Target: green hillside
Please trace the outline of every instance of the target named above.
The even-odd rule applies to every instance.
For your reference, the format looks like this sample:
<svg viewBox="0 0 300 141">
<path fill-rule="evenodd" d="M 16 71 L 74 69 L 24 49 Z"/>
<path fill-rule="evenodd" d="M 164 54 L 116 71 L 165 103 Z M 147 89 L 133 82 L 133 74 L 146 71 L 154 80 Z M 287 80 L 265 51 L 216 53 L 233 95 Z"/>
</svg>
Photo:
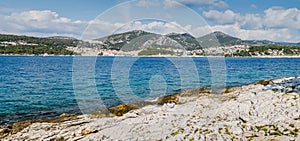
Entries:
<svg viewBox="0 0 300 141">
<path fill-rule="evenodd" d="M 221 32 L 216 31 L 218 32 L 214 32 L 206 35 L 199 38 L 198 39 L 199 43 L 203 46 L 207 47 L 216 46 L 226 46 L 240 44 L 242 43 L 242 40 L 238 38 L 234 37 L 231 36 Z"/>
<path fill-rule="evenodd" d="M 66 47 L 71 46 L 77 46 L 77 44 L 79 40 L 73 39 L 57 39 L 43 38 L 24 36 L 10 35 L 0 34 L 0 54 L 15 54 L 24 55 L 28 54 L 37 55 L 47 54 L 56 55 L 73 55 L 77 54 L 75 52 L 66 50 Z"/>
</svg>

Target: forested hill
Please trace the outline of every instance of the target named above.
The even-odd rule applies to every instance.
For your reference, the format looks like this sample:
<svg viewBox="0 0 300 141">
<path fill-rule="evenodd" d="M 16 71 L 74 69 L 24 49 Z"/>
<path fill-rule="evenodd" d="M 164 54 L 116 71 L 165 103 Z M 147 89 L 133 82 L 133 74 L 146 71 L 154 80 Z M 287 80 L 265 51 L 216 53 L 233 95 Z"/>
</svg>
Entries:
<svg viewBox="0 0 300 141">
<path fill-rule="evenodd" d="M 76 53 L 72 51 L 66 50 L 67 47 L 73 46 L 77 46 L 79 40 L 71 38 L 64 38 L 66 39 L 60 38 L 40 38 L 36 37 L 24 36 L 10 35 L 0 34 L 0 54 L 14 54 L 23 55 L 27 54 L 36 55 L 41 55 L 45 54 L 54 55 L 75 55 Z"/>
<path fill-rule="evenodd" d="M 74 38 L 56 38 L 52 37 L 46 38 L 40 38 L 36 37 L 24 36 L 10 35 L 0 34 L 0 42 L 8 42 L 23 43 L 34 44 L 50 46 L 61 47 L 63 48 L 69 46 L 77 46 L 79 40 L 78 40 Z"/>
</svg>

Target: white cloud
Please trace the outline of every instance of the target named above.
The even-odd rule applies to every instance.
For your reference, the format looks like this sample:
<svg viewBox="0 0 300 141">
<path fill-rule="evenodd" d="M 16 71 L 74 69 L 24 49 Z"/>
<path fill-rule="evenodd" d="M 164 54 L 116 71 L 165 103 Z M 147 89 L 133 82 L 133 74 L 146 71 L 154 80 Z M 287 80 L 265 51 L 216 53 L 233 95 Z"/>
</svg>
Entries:
<svg viewBox="0 0 300 141">
<path fill-rule="evenodd" d="M 211 10 L 203 12 L 203 16 L 208 20 L 212 22 L 215 29 L 216 30 L 224 31 L 232 34 L 238 37 L 245 39 L 265 39 L 277 41 L 286 41 L 299 42 L 300 40 L 299 35 L 295 35 L 295 31 L 300 31 L 300 10 L 296 8 L 285 9 L 281 7 L 271 7 L 273 8 L 266 9 L 263 14 L 244 14 L 236 13 L 230 10 L 227 10 L 223 12 L 215 10 Z"/>
<path fill-rule="evenodd" d="M 250 7 L 250 8 L 255 9 L 257 9 L 257 6 L 255 4 L 251 4 Z"/>
<path fill-rule="evenodd" d="M 294 42 L 298 42 L 300 41 L 300 37 L 298 36 L 294 36 L 291 31 L 291 30 L 286 28 L 278 29 L 245 29 L 241 28 L 241 26 L 237 24 L 233 24 L 231 25 L 221 25 L 211 26 L 211 29 L 214 31 L 221 31 L 236 37 L 238 37 L 245 40 L 264 40 L 279 41 Z"/>
<path fill-rule="evenodd" d="M 264 11 L 265 14 L 264 21 L 265 26 L 271 28 L 290 28 L 299 30 L 300 28 L 300 10 L 296 8 L 292 8 L 286 9 L 279 7 L 273 7 Z"/>
<path fill-rule="evenodd" d="M 124 25 L 115 32 L 120 33 L 133 30 L 142 30 L 159 34 L 163 34 L 176 33 L 182 33 L 191 32 L 192 30 L 192 26 L 190 25 L 183 26 L 179 24 L 176 22 L 169 22 L 155 21 L 148 23 L 143 23 L 140 21 L 136 21 L 129 24 Z"/>
<path fill-rule="evenodd" d="M 155 21 L 144 23 L 137 21 L 130 23 L 113 23 L 101 20 L 83 21 L 78 20 L 74 21 L 68 18 L 59 16 L 59 14 L 55 12 L 47 10 L 41 11 L 34 10 L 30 11 L 26 11 L 17 13 L 13 13 L 10 15 L 0 15 L 1 22 L 0 27 L 0 33 L 17 34 L 36 36 L 55 36 L 59 35 L 68 36 L 85 39 L 93 39 L 106 36 L 118 32 L 123 32 L 133 30 L 143 30 L 156 33 L 162 34 L 166 34 L 174 32 L 177 33 L 183 33 L 188 32 L 196 36 L 200 34 L 194 32 L 196 28 L 190 25 L 186 25 L 182 26 L 176 22 L 170 22 L 168 23 L 160 21 Z"/>
<path fill-rule="evenodd" d="M 111 23 L 109 22 L 96 19 L 89 22 L 87 28 L 82 33 L 81 39 L 94 39 L 110 35 L 119 30 L 119 28 L 120 28 L 126 24 L 122 23 Z"/>
<path fill-rule="evenodd" d="M 37 33 L 50 34 L 66 34 L 76 36 L 80 35 L 85 24 L 82 22 L 75 21 L 77 22 L 75 22 L 70 19 L 64 17 L 60 17 L 56 12 L 54 12 L 47 10 L 40 11 L 36 10 L 30 10 L 32 11 L 27 11 L 15 13 L 5 16 L 7 15 L 0 15 L 1 21 L 0 28 L 3 34 L 4 33 L 8 33 L 23 34 L 25 33 L 42 35 Z"/>
<path fill-rule="evenodd" d="M 230 10 L 226 10 L 225 12 L 221 12 L 216 10 L 211 10 L 207 12 L 203 12 L 203 14 L 207 19 L 215 21 L 218 24 L 232 24 L 239 20 L 240 16 L 239 14 L 235 13 L 234 12 Z"/>
<path fill-rule="evenodd" d="M 168 9 L 169 8 L 176 8 L 180 7 L 176 1 L 174 0 L 165 0 L 164 3 L 164 8 Z"/>
<path fill-rule="evenodd" d="M 238 17 L 240 18 L 238 19 L 240 24 L 243 29 L 260 29 L 264 27 L 264 25 L 262 21 L 263 21 L 263 18 L 258 14 L 247 14 L 243 16 Z"/>
<path fill-rule="evenodd" d="M 199 27 L 195 27 L 191 25 L 181 25 L 175 21 L 171 22 L 155 21 L 144 23 L 141 21 L 136 21 L 129 23 L 126 24 L 122 23 L 112 23 L 101 21 L 94 21 L 94 23 L 90 25 L 83 35 L 83 39 L 93 39 L 105 36 L 116 33 L 122 33 L 134 30 L 141 30 L 154 33 L 161 34 L 165 35 L 171 33 L 188 33 L 196 37 L 198 37 L 212 32 L 212 30 L 207 26 Z"/>
<path fill-rule="evenodd" d="M 294 8 L 284 9 L 280 7 L 273 7 L 266 10 L 265 10 L 263 15 L 257 14 L 248 14 L 242 15 L 238 13 L 236 13 L 230 10 L 227 10 L 223 12 L 215 10 L 210 10 L 206 12 L 203 12 L 204 17 L 209 20 L 217 24 L 230 24 L 237 23 L 246 29 L 250 29 L 271 28 L 279 28 L 300 29 L 300 10 L 296 8 Z"/>
<path fill-rule="evenodd" d="M 240 13 L 236 13 L 230 10 L 227 10 L 223 12 L 215 10 L 210 10 L 206 12 L 203 12 L 204 17 L 207 17 L 205 18 L 214 22 L 214 23 L 223 25 L 226 24 L 233 24 L 237 23 L 246 29 L 255 29 L 262 28 L 263 26 L 263 18 L 258 14 L 251 14 L 241 15 Z"/>
<path fill-rule="evenodd" d="M 147 8 L 155 6 L 158 6 L 157 2 L 155 2 L 147 0 L 140 0 L 137 2 L 137 6 L 142 7 L 146 7 Z"/>
</svg>

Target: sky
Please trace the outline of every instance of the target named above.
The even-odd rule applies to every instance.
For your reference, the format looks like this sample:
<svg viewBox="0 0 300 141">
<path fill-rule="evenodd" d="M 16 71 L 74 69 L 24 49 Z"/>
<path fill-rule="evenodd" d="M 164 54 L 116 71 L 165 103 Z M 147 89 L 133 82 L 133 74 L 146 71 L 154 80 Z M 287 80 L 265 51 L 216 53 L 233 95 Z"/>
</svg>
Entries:
<svg viewBox="0 0 300 141">
<path fill-rule="evenodd" d="M 220 31 L 245 40 L 267 40 L 285 42 L 300 42 L 300 0 L 290 0 L 286 1 L 278 0 L 185 0 L 137 0 L 133 1 L 123 0 L 39 0 L 0 0 L 0 33 L 5 34 L 12 34 L 44 37 L 51 36 L 69 36 L 81 39 L 91 39 L 103 37 L 114 33 L 134 30 L 138 29 L 163 34 L 174 33 L 189 33 L 197 37 L 207 34 L 213 31 Z"/>
</svg>

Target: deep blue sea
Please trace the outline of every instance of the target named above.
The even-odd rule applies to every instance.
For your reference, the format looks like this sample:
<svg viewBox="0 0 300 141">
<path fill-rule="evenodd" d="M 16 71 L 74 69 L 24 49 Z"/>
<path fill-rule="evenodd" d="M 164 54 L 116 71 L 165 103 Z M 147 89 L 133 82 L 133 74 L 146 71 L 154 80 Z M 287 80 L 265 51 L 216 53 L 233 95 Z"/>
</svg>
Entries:
<svg viewBox="0 0 300 141">
<path fill-rule="evenodd" d="M 219 58 L 215 59 L 211 58 L 158 58 L 110 57 L 48 57 L 26 56 L 0 56 L 0 124 L 10 123 L 30 119 L 37 119 L 57 116 L 63 113 L 87 113 L 101 108 L 114 106 L 123 103 L 155 98 L 163 95 L 175 93 L 189 88 L 204 87 L 210 88 L 218 90 L 224 87 L 244 85 L 249 84 L 264 79 L 272 79 L 300 75 L 300 58 Z"/>
</svg>

